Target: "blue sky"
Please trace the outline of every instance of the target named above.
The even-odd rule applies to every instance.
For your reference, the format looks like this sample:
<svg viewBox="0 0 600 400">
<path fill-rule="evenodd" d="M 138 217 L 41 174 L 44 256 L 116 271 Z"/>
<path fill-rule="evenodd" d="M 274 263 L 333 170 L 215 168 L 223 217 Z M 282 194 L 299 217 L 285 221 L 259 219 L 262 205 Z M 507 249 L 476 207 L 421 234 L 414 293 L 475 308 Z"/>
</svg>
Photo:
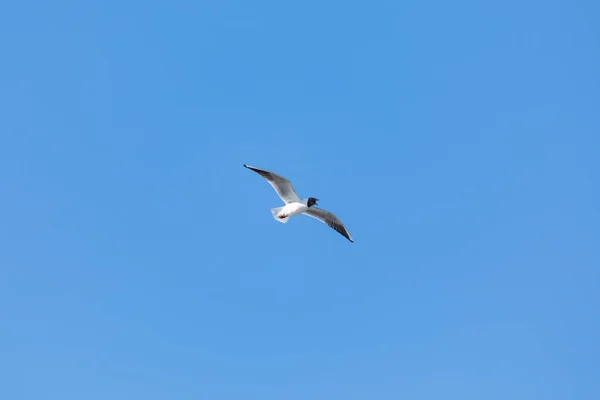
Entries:
<svg viewBox="0 0 600 400">
<path fill-rule="evenodd" d="M 598 183 L 600 133 L 600 8 L 595 1 L 374 1 L 286 2 L 264 1 L 115 1 L 6 2 L 0 14 L 0 208 L 0 397 L 4 399 L 443 399 L 600 399 L 600 206 Z M 241 167 L 244 162 L 288 176 L 302 195 L 316 197 L 347 224 L 356 244 L 309 217 L 296 217 L 286 225 L 274 222 L 269 209 L 281 205 L 275 193 L 261 177 Z"/>
</svg>

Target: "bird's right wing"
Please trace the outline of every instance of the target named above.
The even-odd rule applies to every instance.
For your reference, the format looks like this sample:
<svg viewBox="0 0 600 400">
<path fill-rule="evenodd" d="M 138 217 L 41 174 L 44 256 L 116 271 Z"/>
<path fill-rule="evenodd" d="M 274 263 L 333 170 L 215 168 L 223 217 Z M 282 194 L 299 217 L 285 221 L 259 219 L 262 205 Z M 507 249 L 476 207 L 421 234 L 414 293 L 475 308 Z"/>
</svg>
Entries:
<svg viewBox="0 0 600 400">
<path fill-rule="evenodd" d="M 267 180 L 269 184 L 273 187 L 279 196 L 286 204 L 294 202 L 302 202 L 302 199 L 298 196 L 289 180 L 280 175 L 244 164 L 244 168 L 245 167 L 257 173 Z"/>
<path fill-rule="evenodd" d="M 350 234 L 347 229 L 339 219 L 332 213 L 323 209 L 312 206 L 307 209 L 303 214 L 307 215 L 316 219 L 326 224 L 348 239 L 349 241 L 354 242 Z"/>
</svg>

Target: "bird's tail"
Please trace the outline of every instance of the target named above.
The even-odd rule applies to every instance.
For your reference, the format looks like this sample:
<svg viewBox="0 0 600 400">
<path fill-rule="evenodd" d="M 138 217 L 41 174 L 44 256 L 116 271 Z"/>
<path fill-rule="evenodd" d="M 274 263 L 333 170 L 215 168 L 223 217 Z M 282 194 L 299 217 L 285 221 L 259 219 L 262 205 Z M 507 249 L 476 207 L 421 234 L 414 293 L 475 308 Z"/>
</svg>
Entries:
<svg viewBox="0 0 600 400">
<path fill-rule="evenodd" d="M 289 215 L 282 214 L 281 211 L 282 211 L 284 207 L 277 207 L 279 208 L 275 208 L 271 209 L 272 214 L 274 218 L 274 219 L 282 223 L 286 223 L 289 221 L 290 217 Z"/>
</svg>

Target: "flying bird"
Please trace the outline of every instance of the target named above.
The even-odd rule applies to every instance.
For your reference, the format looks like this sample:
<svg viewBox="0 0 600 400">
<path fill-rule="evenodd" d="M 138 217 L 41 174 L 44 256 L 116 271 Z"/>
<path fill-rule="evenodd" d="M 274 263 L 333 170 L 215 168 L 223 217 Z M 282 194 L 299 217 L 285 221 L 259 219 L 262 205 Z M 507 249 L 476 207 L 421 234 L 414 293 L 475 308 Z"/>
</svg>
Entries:
<svg viewBox="0 0 600 400">
<path fill-rule="evenodd" d="M 303 199 L 299 197 L 289 180 L 277 174 L 244 164 L 245 167 L 257 173 L 267 180 L 269 184 L 273 187 L 285 205 L 281 207 L 271 209 L 272 214 L 275 219 L 282 223 L 287 223 L 291 217 L 299 214 L 303 214 L 314 218 L 326 224 L 348 239 L 350 242 L 354 242 L 350 234 L 347 229 L 339 219 L 332 213 L 323 209 L 316 207 L 318 199 L 311 197 L 307 199 Z"/>
</svg>

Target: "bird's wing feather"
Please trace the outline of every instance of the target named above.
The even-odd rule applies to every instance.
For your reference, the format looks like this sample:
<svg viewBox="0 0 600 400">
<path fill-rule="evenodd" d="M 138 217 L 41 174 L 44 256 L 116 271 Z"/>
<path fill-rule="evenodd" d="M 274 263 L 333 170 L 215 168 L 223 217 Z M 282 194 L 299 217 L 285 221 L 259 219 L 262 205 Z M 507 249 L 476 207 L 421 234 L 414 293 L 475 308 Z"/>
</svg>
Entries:
<svg viewBox="0 0 600 400">
<path fill-rule="evenodd" d="M 348 239 L 349 241 L 354 242 L 350 234 L 347 229 L 339 219 L 332 213 L 323 209 L 312 206 L 307 209 L 303 214 L 307 215 L 316 219 L 326 224 Z"/>
<path fill-rule="evenodd" d="M 295 191 L 290 181 L 284 177 L 277 174 L 244 164 L 244 168 L 245 167 L 257 173 L 267 180 L 267 181 L 275 190 L 284 203 L 288 204 L 294 202 L 301 202 L 302 200 Z"/>
</svg>

